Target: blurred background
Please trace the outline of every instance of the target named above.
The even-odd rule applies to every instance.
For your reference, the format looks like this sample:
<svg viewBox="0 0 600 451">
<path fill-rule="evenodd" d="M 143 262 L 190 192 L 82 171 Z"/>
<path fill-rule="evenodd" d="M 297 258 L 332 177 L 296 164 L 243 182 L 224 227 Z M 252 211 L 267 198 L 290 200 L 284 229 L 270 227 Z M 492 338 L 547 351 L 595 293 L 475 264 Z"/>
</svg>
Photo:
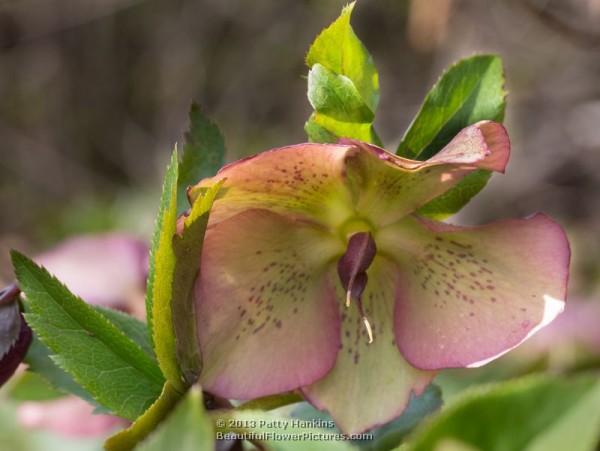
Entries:
<svg viewBox="0 0 600 451">
<path fill-rule="evenodd" d="M 182 140 L 190 102 L 195 99 L 220 126 L 225 136 L 230 160 L 272 147 L 306 140 L 302 126 L 310 110 L 305 94 L 304 54 L 317 33 L 337 16 L 345 1 L 300 0 L 12 0 L 2 0 L 0 7 L 0 200 L 0 279 L 10 278 L 6 250 L 12 246 L 30 252 L 42 250 L 70 234 L 118 228 L 147 237 L 151 228 L 163 171 L 174 142 Z M 352 20 L 357 33 L 371 51 L 380 72 L 382 96 L 376 124 L 388 148 L 394 149 L 424 96 L 445 66 L 456 59 L 478 52 L 500 53 L 506 65 L 508 97 L 507 123 L 515 151 L 506 176 L 498 176 L 462 213 L 461 221 L 476 223 L 543 210 L 557 218 L 568 228 L 576 253 L 573 285 L 581 295 L 597 294 L 600 275 L 600 213 L 597 208 L 600 177 L 600 0 L 506 0 L 491 2 L 472 0 L 359 0 Z"/>
<path fill-rule="evenodd" d="M 120 230 L 148 240 L 157 207 L 162 175 L 174 143 L 182 140 L 190 102 L 195 99 L 225 134 L 229 161 L 276 146 L 306 141 L 303 125 L 311 110 L 306 98 L 304 55 L 315 36 L 337 17 L 346 0 L 0 0 L 0 283 L 13 279 L 7 252 L 12 247 L 34 256 L 75 234 Z M 354 29 L 373 55 L 380 74 L 382 97 L 375 124 L 388 149 L 394 150 L 425 95 L 446 65 L 477 52 L 495 52 L 504 58 L 509 96 L 506 123 L 513 142 L 513 155 L 506 175 L 495 175 L 490 184 L 453 221 L 472 225 L 506 217 L 521 217 L 542 209 L 565 226 L 573 247 L 570 304 L 557 326 L 510 357 L 465 377 L 461 372 L 449 372 L 438 380 L 447 396 L 476 380 L 496 379 L 541 368 L 551 371 L 587 365 L 599 366 L 600 340 L 596 318 L 600 317 L 600 140 L 600 0 L 359 0 L 353 16 Z M 583 349 L 592 360 L 579 358 Z"/>
</svg>

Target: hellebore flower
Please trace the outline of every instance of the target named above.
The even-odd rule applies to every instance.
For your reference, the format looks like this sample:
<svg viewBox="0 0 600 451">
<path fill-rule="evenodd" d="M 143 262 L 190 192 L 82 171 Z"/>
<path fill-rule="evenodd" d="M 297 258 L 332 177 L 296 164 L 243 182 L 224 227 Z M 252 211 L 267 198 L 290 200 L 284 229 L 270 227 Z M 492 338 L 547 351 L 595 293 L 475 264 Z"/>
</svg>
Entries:
<svg viewBox="0 0 600 451">
<path fill-rule="evenodd" d="M 541 213 L 522 220 L 506 220 L 479 227 L 460 227 L 417 217 L 415 210 L 453 187 L 468 174 L 478 169 L 504 172 L 511 147 L 505 130 L 500 124 L 484 121 L 463 129 L 445 148 L 427 161 L 406 160 L 372 145 L 348 140 L 339 144 L 301 144 L 267 151 L 224 167 L 214 178 L 204 180 L 190 190 L 192 201 L 204 187 L 224 179 L 224 186 L 212 209 L 201 258 L 201 272 L 195 283 L 199 342 L 203 358 L 202 385 L 207 391 L 226 398 L 249 399 L 300 388 L 308 400 L 318 408 L 328 410 L 342 430 L 349 433 L 362 431 L 400 416 L 411 396 L 421 394 L 438 369 L 479 366 L 512 349 L 552 319 L 563 310 L 570 252 L 567 240 L 560 226 Z"/>
</svg>

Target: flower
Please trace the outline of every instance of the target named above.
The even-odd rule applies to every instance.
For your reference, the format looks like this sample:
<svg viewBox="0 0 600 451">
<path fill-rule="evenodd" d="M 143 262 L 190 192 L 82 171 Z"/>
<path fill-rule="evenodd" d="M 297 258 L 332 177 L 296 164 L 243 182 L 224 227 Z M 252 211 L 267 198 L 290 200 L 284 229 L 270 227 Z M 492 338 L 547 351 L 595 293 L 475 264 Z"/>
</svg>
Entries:
<svg viewBox="0 0 600 451">
<path fill-rule="evenodd" d="M 78 236 L 70 238 L 36 257 L 36 262 L 43 266 L 60 280 L 75 294 L 91 304 L 99 305 L 125 311 L 138 316 L 143 316 L 145 309 L 143 300 L 144 296 L 148 263 L 148 249 L 145 243 L 127 234 L 113 232 L 103 234 Z"/>
<path fill-rule="evenodd" d="M 543 214 L 476 227 L 459 227 L 422 218 L 415 213 L 421 206 L 444 193 L 473 171 L 480 169 L 504 172 L 511 148 L 505 129 L 499 124 L 485 120 L 462 130 L 443 150 L 425 162 L 403 159 L 378 147 L 353 140 L 336 144 L 301 144 L 267 151 L 224 167 L 215 177 L 203 180 L 189 191 L 192 201 L 206 187 L 224 178 L 224 184 L 211 212 L 201 258 L 201 270 L 194 287 L 199 342 L 203 358 L 202 385 L 207 391 L 226 398 L 249 399 L 300 388 L 310 403 L 329 412 L 343 431 L 355 434 L 400 416 L 412 396 L 421 393 L 439 369 L 480 366 L 513 348 L 550 321 L 563 309 L 570 253 L 566 235 L 556 223 Z"/>
</svg>

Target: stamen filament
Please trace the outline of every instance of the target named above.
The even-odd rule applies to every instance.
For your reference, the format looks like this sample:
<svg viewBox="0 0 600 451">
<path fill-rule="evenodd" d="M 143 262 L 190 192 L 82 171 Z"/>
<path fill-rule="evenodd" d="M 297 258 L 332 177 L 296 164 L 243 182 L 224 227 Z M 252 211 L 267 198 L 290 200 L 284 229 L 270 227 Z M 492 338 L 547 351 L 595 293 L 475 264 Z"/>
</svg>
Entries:
<svg viewBox="0 0 600 451">
<path fill-rule="evenodd" d="M 348 289 L 346 293 L 345 307 L 348 308 L 350 307 L 352 294 L 351 293 L 351 289 Z"/>
<path fill-rule="evenodd" d="M 373 342 L 373 335 L 371 326 L 369 321 L 367 317 L 366 316 L 362 316 L 362 320 L 368 335 L 368 344 L 374 343 Z"/>
</svg>

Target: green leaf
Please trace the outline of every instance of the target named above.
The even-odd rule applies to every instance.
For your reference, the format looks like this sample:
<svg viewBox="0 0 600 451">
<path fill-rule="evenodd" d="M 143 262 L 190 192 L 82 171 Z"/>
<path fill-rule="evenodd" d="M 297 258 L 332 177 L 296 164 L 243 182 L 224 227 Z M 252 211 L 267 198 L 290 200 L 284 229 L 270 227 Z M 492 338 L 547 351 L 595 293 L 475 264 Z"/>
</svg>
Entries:
<svg viewBox="0 0 600 451">
<path fill-rule="evenodd" d="M 354 2 L 343 9 L 340 17 L 320 33 L 310 48 L 306 58 L 306 63 L 310 69 L 308 79 L 308 98 L 315 111 L 304 127 L 312 142 L 333 142 L 342 137 L 353 138 L 380 144 L 380 140 L 373 129 L 372 124 L 379 99 L 379 87 L 378 74 L 371 56 L 355 34 L 350 23 Z"/>
<path fill-rule="evenodd" d="M 463 128 L 482 120 L 503 121 L 505 106 L 504 76 L 501 58 L 494 55 L 478 55 L 458 61 L 445 72 L 427 95 L 421 108 L 399 145 L 397 153 L 401 156 L 413 159 L 425 160 L 436 154 Z M 443 218 L 456 212 L 484 187 L 490 176 L 488 172 L 480 170 L 472 174 L 451 190 L 423 207 L 419 213 L 436 218 Z"/>
<path fill-rule="evenodd" d="M 424 392 L 418 397 L 412 398 L 409 405 L 399 418 L 373 431 L 374 435 L 374 444 L 369 448 L 379 451 L 388 450 L 398 445 L 403 440 L 407 433 L 420 423 L 424 418 L 436 411 L 442 406 L 442 397 L 441 388 L 431 383 Z"/>
<path fill-rule="evenodd" d="M 417 210 L 417 214 L 438 220 L 442 220 L 458 212 L 476 195 L 483 189 L 491 177 L 491 172 L 484 170 L 477 170 L 466 176 L 454 187 L 445 193 L 429 202 Z"/>
<path fill-rule="evenodd" d="M 367 107 L 353 83 L 349 78 L 344 75 L 338 75 L 318 63 L 316 63 L 309 72 L 308 79 L 308 97 L 312 107 L 316 112 L 321 114 L 343 122 L 372 122 L 374 118 L 373 112 Z"/>
<path fill-rule="evenodd" d="M 19 376 L 9 388 L 8 395 L 12 400 L 19 401 L 45 401 L 59 398 L 64 396 L 65 394 L 51 385 L 42 375 L 31 371 L 26 371 Z"/>
<path fill-rule="evenodd" d="M 194 291 L 194 286 L 200 267 L 200 257 L 211 207 L 223 182 L 218 182 L 196 198 L 189 216 L 185 219 L 182 233 L 174 235 L 173 244 L 175 256 L 175 263 L 173 271 L 172 300 L 172 313 L 173 323 L 176 339 L 176 355 L 180 370 L 187 386 L 190 386 L 196 382 L 200 374 L 201 368 L 201 357 L 197 339 Z"/>
<path fill-rule="evenodd" d="M 177 205 L 179 215 L 188 209 L 187 192 L 187 187 L 195 184 L 201 179 L 215 175 L 224 163 L 225 150 L 224 139 L 216 124 L 212 122 L 205 117 L 196 103 L 192 103 L 189 115 L 190 127 L 185 136 L 185 144 L 183 150 L 183 154 L 179 168 Z"/>
<path fill-rule="evenodd" d="M 143 322 L 126 313 L 109 308 L 100 306 L 92 306 L 106 317 L 134 342 L 153 359 L 155 359 L 155 357 L 148 331 L 147 325 Z"/>
<path fill-rule="evenodd" d="M 185 397 L 159 427 L 144 441 L 135 449 L 139 451 L 162 451 L 166 450 L 189 451 L 208 451 L 214 449 L 214 435 L 212 422 L 204 410 L 201 389 L 195 385 L 187 393 Z"/>
<path fill-rule="evenodd" d="M 429 422 L 425 423 L 418 429 L 411 442 L 401 449 L 413 451 L 429 451 L 451 443 L 456 450 L 503 451 L 565 451 L 591 451 L 596 449 L 600 430 L 600 384 L 596 377 L 583 377 L 568 379 L 537 376 L 485 387 L 478 387 L 463 394 Z"/>
<path fill-rule="evenodd" d="M 51 352 L 39 339 L 35 334 L 27 354 L 25 360 L 29 370 L 39 375 L 49 383 L 53 387 L 66 394 L 69 393 L 79 397 L 92 404 L 98 405 L 94 398 L 65 371 L 56 364 L 52 359 Z"/>
<path fill-rule="evenodd" d="M 168 381 L 164 386 L 161 394 L 151 406 L 128 428 L 112 436 L 105 442 L 105 451 L 128 451 L 134 449 L 137 444 L 143 440 L 154 431 L 157 427 L 169 414 L 180 399 L 181 395 L 172 386 Z"/>
<path fill-rule="evenodd" d="M 11 254 L 16 275 L 28 303 L 26 320 L 40 339 L 53 353 L 52 360 L 65 371 L 101 404 L 120 416 L 129 419 L 136 419 L 158 396 L 163 384 L 163 378 L 154 361 L 104 316 L 73 294 L 62 284 L 45 270 L 15 250 Z"/>
<path fill-rule="evenodd" d="M 183 391 L 184 387 L 176 358 L 175 345 L 175 334 L 173 326 L 171 301 L 175 256 L 172 241 L 176 232 L 177 210 L 177 193 L 178 165 L 177 152 L 175 148 L 165 176 L 162 195 L 151 247 L 146 299 L 147 319 L 156 357 L 161 370 L 165 377 L 176 389 Z"/>
<path fill-rule="evenodd" d="M 348 77 L 356 87 L 366 105 L 374 112 L 379 100 L 379 89 L 378 74 L 370 54 L 355 34 L 350 23 L 351 15 L 355 4 L 354 2 L 343 8 L 339 18 L 324 30 L 320 34 L 313 43 L 308 52 L 305 63 L 310 67 L 320 64 L 334 73 Z"/>
</svg>

